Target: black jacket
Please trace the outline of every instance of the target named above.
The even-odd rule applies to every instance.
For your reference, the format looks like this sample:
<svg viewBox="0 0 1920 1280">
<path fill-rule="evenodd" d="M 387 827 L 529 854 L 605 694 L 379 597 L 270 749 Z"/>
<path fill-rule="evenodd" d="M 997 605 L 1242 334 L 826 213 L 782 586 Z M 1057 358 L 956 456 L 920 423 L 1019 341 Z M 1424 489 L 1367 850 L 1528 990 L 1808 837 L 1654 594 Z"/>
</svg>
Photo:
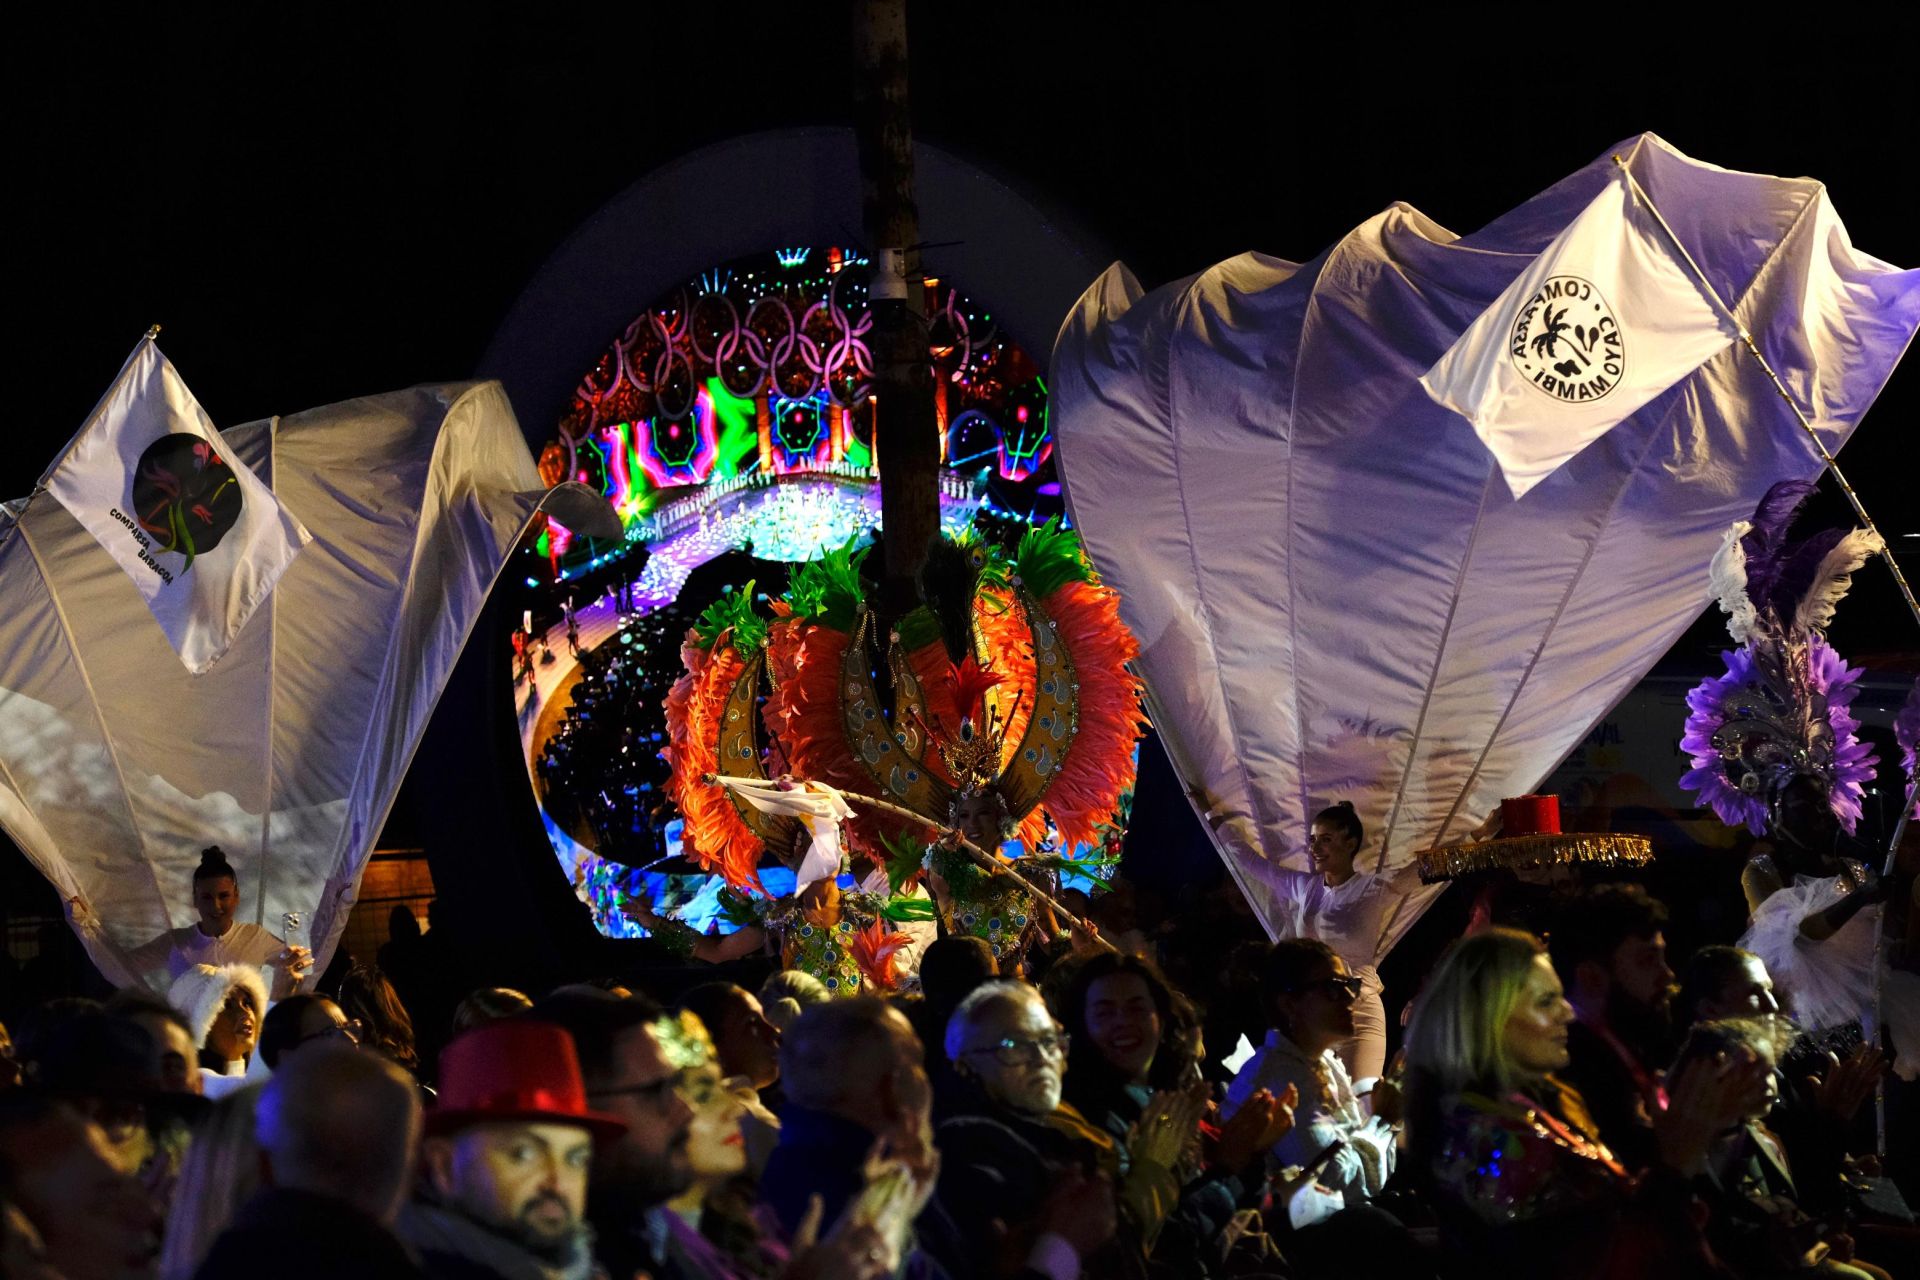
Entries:
<svg viewBox="0 0 1920 1280">
<path fill-rule="evenodd" d="M 1599 1136 L 1619 1162 L 1630 1171 L 1644 1170 L 1658 1163 L 1659 1150 L 1650 1110 L 1631 1068 L 1608 1042 L 1584 1024 L 1576 1021 L 1568 1027 L 1569 1066 L 1556 1074 L 1577 1090 L 1597 1128 Z"/>
<path fill-rule="evenodd" d="M 935 1131 L 943 1162 L 934 1204 L 957 1228 L 957 1250 L 948 1267 L 956 1275 L 989 1275 L 1008 1262 L 1005 1252 L 1011 1245 L 1016 1251 L 1037 1236 L 1041 1226 L 1039 1217 L 1061 1172 L 1102 1173 L 1100 1149 L 1072 1135 L 1067 1128 L 996 1105 L 975 1089 L 970 1106 L 960 1097 L 949 1098 L 951 1111 Z M 1083 1274 L 1114 1280 L 1133 1280 L 1146 1274 L 1146 1254 L 1138 1228 L 1123 1215 L 1119 1235 L 1086 1261 Z"/>
<path fill-rule="evenodd" d="M 258 1193 L 241 1207 L 232 1225 L 217 1239 L 194 1280 L 257 1280 L 264 1275 L 280 1280 L 327 1280 L 348 1275 L 360 1280 L 424 1280 L 424 1275 L 391 1230 L 344 1200 L 312 1192 L 269 1188 Z"/>
</svg>

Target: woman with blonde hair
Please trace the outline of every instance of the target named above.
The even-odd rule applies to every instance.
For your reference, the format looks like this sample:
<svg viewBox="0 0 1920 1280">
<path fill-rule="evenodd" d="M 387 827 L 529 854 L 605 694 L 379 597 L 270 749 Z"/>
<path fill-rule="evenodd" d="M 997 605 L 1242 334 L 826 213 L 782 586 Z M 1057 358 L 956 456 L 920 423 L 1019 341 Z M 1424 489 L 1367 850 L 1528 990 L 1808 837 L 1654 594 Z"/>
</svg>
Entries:
<svg viewBox="0 0 1920 1280">
<path fill-rule="evenodd" d="M 1410 1153 L 1414 1167 L 1427 1179 L 1451 1247 L 1524 1274 L 1613 1277 L 1715 1274 L 1716 1269 L 1690 1211 L 1696 1202 L 1688 1180 L 1706 1174 L 1706 1155 L 1716 1136 L 1738 1120 L 1766 1088 L 1768 1065 L 1751 1055 L 1692 1067 L 1670 1083 L 1671 1105 L 1654 1120 L 1662 1158 L 1649 1170 L 1628 1170 L 1599 1139 L 1580 1095 L 1554 1076 L 1568 1064 L 1567 1029 L 1574 1016 L 1540 939 L 1515 929 L 1491 928 L 1453 944 L 1414 1006 L 1407 1037 Z"/>
<path fill-rule="evenodd" d="M 190 1280 L 201 1265 L 216 1238 L 229 1226 L 236 1211 L 260 1186 L 260 1152 L 255 1140 L 254 1113 L 263 1086 L 255 1083 L 216 1101 L 197 1125 L 181 1169 L 166 1224 L 159 1264 L 159 1280 Z"/>
</svg>

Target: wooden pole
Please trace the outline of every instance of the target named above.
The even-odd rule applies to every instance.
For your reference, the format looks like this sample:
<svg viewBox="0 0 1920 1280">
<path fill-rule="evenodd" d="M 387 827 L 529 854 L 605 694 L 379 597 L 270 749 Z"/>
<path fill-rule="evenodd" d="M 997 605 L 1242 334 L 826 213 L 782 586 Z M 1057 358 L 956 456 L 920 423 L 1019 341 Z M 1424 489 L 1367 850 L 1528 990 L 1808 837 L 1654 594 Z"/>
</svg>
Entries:
<svg viewBox="0 0 1920 1280">
<path fill-rule="evenodd" d="M 1010 864 L 993 856 L 973 843 L 957 830 L 906 807 L 875 797 L 848 791 L 839 791 L 843 799 L 911 821 L 939 834 L 947 841 L 966 852 L 979 868 L 990 874 L 1006 876 L 1021 888 L 1106 950 L 1118 951 L 1089 924 L 1012 868 Z M 719 785 L 723 782 L 718 774 L 708 773 L 702 776 L 709 785 Z"/>
<path fill-rule="evenodd" d="M 884 559 L 878 601 L 882 615 L 898 619 L 918 603 L 915 581 L 929 542 L 939 531 L 939 439 L 934 423 L 932 375 L 918 261 L 920 235 L 915 190 L 908 88 L 906 0 L 854 0 L 853 35 L 856 71 L 854 108 L 866 239 L 874 258 L 869 300 L 874 323 L 867 342 L 875 360 L 872 393 L 886 410 L 885 464 L 880 475 Z M 875 420 L 875 457 L 880 457 L 880 428 Z"/>
</svg>

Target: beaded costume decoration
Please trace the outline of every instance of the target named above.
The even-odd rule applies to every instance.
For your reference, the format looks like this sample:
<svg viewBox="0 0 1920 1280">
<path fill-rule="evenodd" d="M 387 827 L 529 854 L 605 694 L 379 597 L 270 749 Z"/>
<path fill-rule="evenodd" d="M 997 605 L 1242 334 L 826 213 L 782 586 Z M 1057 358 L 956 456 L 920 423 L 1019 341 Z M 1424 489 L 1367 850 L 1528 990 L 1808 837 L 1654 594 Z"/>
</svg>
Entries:
<svg viewBox="0 0 1920 1280">
<path fill-rule="evenodd" d="M 1830 529 L 1788 545 L 1785 531 L 1815 485 L 1790 480 L 1772 486 L 1749 521 L 1735 522 L 1711 565 L 1711 586 L 1739 649 L 1723 655 L 1726 674 L 1706 680 L 1687 695 L 1690 713 L 1681 742 L 1694 767 L 1680 780 L 1730 826 L 1744 823 L 1755 835 L 1766 835 L 1772 800 L 1796 777 L 1818 782 L 1845 831 L 1853 832 L 1876 757 L 1857 736 L 1858 724 L 1850 710 L 1861 671 L 1847 666 L 1822 635 L 1857 568 L 1880 549 L 1881 539 L 1871 531 Z"/>
<path fill-rule="evenodd" d="M 1119 617 L 1117 594 L 1100 583 L 1075 534 L 1055 521 L 1026 531 L 1011 557 L 969 535 L 934 540 L 918 582 L 919 604 L 890 624 L 883 623 L 861 569 L 867 552 L 850 542 L 792 570 L 789 592 L 763 616 L 753 608 L 752 585 L 709 608 L 682 647 L 686 673 L 667 697 L 669 794 L 685 821 L 685 845 L 694 860 L 742 892 L 765 895 L 757 869 L 766 853 L 792 866 L 807 842 L 792 820 L 763 814 L 705 776 L 795 777 L 890 801 L 945 825 L 982 827 L 974 842 L 988 849 L 1015 838 L 1028 854 L 1105 842 L 1134 774 L 1133 748 L 1144 726 L 1140 683 L 1127 668 L 1139 648 Z M 1014 956 L 1035 917 L 1028 893 L 977 871 L 945 877 L 953 898 L 949 927 L 985 937 L 998 955 Z M 856 806 L 844 836 L 851 859 L 887 868 L 895 894 L 918 879 L 933 860 L 907 820 Z M 861 939 L 863 983 L 886 985 L 890 906 L 833 933 Z M 799 912 L 780 910 L 784 946 L 846 988 L 846 947 L 791 943 Z M 831 910 L 852 911 L 851 895 Z"/>
</svg>

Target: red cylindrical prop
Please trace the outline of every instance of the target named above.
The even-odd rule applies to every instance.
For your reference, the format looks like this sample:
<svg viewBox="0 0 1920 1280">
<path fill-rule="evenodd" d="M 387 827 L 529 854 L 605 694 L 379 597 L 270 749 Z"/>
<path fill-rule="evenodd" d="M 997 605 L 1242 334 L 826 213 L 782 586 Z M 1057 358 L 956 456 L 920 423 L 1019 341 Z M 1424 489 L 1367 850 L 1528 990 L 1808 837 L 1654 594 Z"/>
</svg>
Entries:
<svg viewBox="0 0 1920 1280">
<path fill-rule="evenodd" d="M 1558 800 L 1557 795 L 1529 795 L 1502 800 L 1502 837 L 1509 837 L 1561 833 Z"/>
</svg>

